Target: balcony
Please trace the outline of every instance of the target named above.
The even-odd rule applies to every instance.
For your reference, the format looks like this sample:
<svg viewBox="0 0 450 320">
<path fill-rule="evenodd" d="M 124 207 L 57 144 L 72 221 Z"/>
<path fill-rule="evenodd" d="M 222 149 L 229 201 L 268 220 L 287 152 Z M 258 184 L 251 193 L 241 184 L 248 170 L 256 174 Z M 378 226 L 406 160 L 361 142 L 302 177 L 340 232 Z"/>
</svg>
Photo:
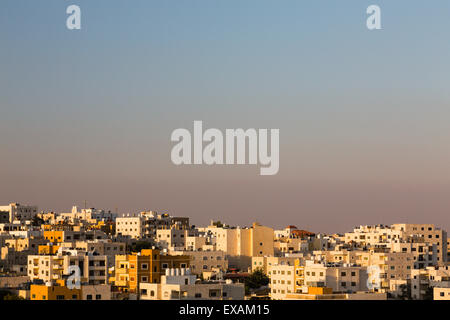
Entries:
<svg viewBox="0 0 450 320">
<path fill-rule="evenodd" d="M 129 283 L 130 284 L 128 280 L 117 280 L 119 281 L 115 281 L 114 284 L 115 286 L 122 287 L 129 287 Z"/>
</svg>

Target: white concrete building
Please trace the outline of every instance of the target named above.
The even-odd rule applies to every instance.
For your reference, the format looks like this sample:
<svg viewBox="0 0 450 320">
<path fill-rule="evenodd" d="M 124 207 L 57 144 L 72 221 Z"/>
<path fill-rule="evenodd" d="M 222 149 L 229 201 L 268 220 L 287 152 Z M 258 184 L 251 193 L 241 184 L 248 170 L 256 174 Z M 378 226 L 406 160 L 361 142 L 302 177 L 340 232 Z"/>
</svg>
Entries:
<svg viewBox="0 0 450 320">
<path fill-rule="evenodd" d="M 140 283 L 139 290 L 141 300 L 184 300 L 244 300 L 245 289 L 243 284 L 234 284 L 230 281 L 196 282 L 196 276 L 192 275 L 189 269 L 166 269 L 166 275 L 161 276 L 161 283 Z"/>
<path fill-rule="evenodd" d="M 5 206 L 0 206 L 0 222 L 8 222 L 12 223 L 14 221 L 23 221 L 30 220 L 37 215 L 38 211 L 38 207 L 36 206 L 21 205 L 18 203 L 11 203 Z"/>
</svg>

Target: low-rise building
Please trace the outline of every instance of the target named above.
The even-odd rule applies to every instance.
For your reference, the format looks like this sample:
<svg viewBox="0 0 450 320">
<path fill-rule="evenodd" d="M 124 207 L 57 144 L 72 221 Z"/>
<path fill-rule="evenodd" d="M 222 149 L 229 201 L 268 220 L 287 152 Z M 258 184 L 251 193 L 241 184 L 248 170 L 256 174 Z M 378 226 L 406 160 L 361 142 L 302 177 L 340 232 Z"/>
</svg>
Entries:
<svg viewBox="0 0 450 320">
<path fill-rule="evenodd" d="M 243 300 L 245 291 L 243 284 L 236 284 L 229 281 L 220 281 L 196 282 L 196 276 L 190 274 L 190 269 L 167 269 L 165 274 L 161 278 L 161 283 L 156 284 L 144 283 L 140 283 L 140 299 L 145 300 L 204 300 Z"/>
</svg>

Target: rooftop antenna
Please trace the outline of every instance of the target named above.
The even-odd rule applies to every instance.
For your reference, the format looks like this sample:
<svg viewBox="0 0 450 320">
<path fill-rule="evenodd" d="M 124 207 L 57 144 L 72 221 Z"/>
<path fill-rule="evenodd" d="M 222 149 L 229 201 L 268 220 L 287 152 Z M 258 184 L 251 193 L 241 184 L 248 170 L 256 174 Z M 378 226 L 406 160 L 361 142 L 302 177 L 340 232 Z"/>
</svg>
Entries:
<svg viewBox="0 0 450 320">
<path fill-rule="evenodd" d="M 87 209 L 87 202 L 88 201 L 84 200 L 84 209 Z"/>
</svg>

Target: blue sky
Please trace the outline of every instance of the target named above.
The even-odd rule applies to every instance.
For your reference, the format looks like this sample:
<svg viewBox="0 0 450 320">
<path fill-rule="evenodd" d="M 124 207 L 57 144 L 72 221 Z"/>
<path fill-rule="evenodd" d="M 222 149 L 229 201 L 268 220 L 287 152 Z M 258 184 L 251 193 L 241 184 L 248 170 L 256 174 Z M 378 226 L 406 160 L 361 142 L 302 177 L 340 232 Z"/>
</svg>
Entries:
<svg viewBox="0 0 450 320">
<path fill-rule="evenodd" d="M 18 201 L 37 204 L 43 209 L 61 210 L 86 200 L 96 207 L 119 208 L 126 211 L 149 209 L 167 210 L 178 215 L 191 215 L 199 224 L 227 214 L 230 223 L 249 224 L 254 220 L 269 224 L 298 224 L 316 231 L 346 230 L 357 223 L 387 223 L 426 218 L 439 225 L 450 227 L 447 212 L 449 203 L 444 196 L 449 190 L 449 109 L 450 3 L 446 1 L 268 1 L 264 0 L 192 1 L 49 1 L 2 0 L 0 4 L 0 146 L 4 153 L 0 169 L 0 179 L 7 182 L 0 188 L 0 202 Z M 205 127 L 228 128 L 280 128 L 280 174 L 272 177 L 260 177 L 256 167 L 174 167 L 170 161 L 170 132 L 179 127 L 191 128 L 194 120 L 203 120 Z M 382 30 L 370 31 L 365 27 L 366 9 L 371 3 L 381 6 Z M 66 30 L 66 6 L 78 4 L 82 12 L 82 30 Z M 274 218 L 272 213 L 279 210 L 286 212 Z"/>
</svg>

